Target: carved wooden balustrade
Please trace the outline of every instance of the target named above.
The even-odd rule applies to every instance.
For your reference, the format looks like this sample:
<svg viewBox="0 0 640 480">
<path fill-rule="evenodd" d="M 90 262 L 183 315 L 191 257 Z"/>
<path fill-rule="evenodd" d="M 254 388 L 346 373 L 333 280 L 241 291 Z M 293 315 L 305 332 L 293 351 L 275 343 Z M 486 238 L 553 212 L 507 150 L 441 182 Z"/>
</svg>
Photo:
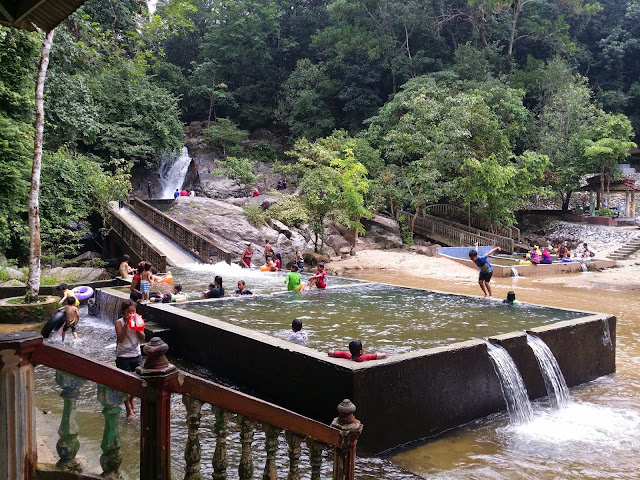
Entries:
<svg viewBox="0 0 640 480">
<path fill-rule="evenodd" d="M 158 271 L 162 272 L 166 271 L 167 264 L 165 255 L 148 243 L 146 239 L 137 233 L 134 227 L 124 220 L 116 215 L 109 215 L 105 222 L 110 226 L 112 230 L 138 257 L 147 261 L 151 262 Z"/>
<path fill-rule="evenodd" d="M 224 261 L 229 264 L 231 263 L 231 252 L 217 245 L 211 240 L 181 224 L 154 207 L 139 199 L 135 198 L 130 200 L 130 207 L 139 215 L 156 228 L 166 234 L 200 259 L 207 263 L 216 263 L 220 261 Z"/>
<path fill-rule="evenodd" d="M 179 394 L 186 409 L 187 439 L 184 453 L 185 463 L 184 479 L 196 480 L 203 479 L 200 425 L 204 412 L 203 405 L 210 404 L 214 420 L 215 449 L 211 459 L 214 480 L 225 480 L 231 468 L 228 451 L 232 448 L 239 453 L 237 476 L 242 480 L 257 478 L 272 480 L 286 477 L 278 469 L 278 449 L 286 439 L 287 480 L 301 479 L 301 460 L 304 444 L 310 466 L 305 469 L 313 480 L 320 479 L 324 451 L 333 451 L 333 480 L 354 480 L 356 443 L 363 426 L 354 418 L 355 406 L 347 399 L 338 406 L 339 416 L 328 426 L 280 407 L 179 370 L 167 361 L 165 354 L 169 346 L 155 337 L 143 348 L 147 358 L 137 375 L 45 343 L 39 334 L 29 333 L 0 334 L 0 479 L 27 480 L 38 478 L 37 465 L 33 366 L 41 364 L 56 370 L 56 384 L 61 387 L 63 410 L 56 449 L 60 459 L 56 465 L 61 471 L 47 472 L 46 478 L 69 478 L 69 471 L 77 478 L 123 478 L 120 469 L 122 460 L 118 422 L 125 393 L 141 398 L 140 455 L 140 480 L 169 480 L 171 476 L 171 403 L 171 394 Z M 80 387 L 87 381 L 95 382 L 104 420 L 100 462 L 103 471 L 99 474 L 79 473 L 76 458 L 80 445 L 78 438 L 80 430 L 76 417 L 76 403 Z M 264 464 L 261 472 L 254 471 L 257 432 L 262 438 Z M 231 422 L 235 419 L 233 427 L 239 434 L 239 445 L 229 445 Z"/>
</svg>

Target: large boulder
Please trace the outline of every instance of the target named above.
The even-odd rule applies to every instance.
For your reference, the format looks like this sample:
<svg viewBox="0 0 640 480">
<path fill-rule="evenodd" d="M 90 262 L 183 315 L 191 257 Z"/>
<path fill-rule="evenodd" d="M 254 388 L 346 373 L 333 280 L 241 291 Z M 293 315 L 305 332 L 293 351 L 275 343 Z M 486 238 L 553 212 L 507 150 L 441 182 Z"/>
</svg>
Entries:
<svg viewBox="0 0 640 480">
<path fill-rule="evenodd" d="M 200 197 L 180 197 L 166 213 L 166 214 L 208 238 L 218 245 L 232 253 L 232 261 L 237 262 L 248 243 L 254 244 L 256 263 L 260 263 L 265 240 L 269 240 L 276 252 L 282 253 L 284 264 L 293 259 L 296 250 L 303 251 L 310 248 L 309 243 L 304 236 L 280 223 L 273 223 L 277 228 L 266 225 L 256 227 L 250 224 L 242 208 L 226 202 Z"/>
</svg>

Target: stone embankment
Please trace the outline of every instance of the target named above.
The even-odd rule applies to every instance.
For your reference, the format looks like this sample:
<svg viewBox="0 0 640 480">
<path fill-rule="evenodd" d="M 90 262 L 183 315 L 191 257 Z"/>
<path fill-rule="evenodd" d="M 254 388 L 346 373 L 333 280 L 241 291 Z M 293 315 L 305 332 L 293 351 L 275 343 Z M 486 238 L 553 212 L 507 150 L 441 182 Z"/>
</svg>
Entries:
<svg viewBox="0 0 640 480">
<path fill-rule="evenodd" d="M 545 229 L 544 236 L 538 233 L 531 235 L 527 235 L 529 240 L 541 246 L 555 245 L 566 242 L 571 250 L 575 248 L 581 243 L 585 242 L 599 255 L 607 253 L 627 243 L 631 240 L 640 236 L 640 229 L 637 227 L 611 227 L 595 225 L 570 223 L 562 221 L 552 221 Z"/>
</svg>

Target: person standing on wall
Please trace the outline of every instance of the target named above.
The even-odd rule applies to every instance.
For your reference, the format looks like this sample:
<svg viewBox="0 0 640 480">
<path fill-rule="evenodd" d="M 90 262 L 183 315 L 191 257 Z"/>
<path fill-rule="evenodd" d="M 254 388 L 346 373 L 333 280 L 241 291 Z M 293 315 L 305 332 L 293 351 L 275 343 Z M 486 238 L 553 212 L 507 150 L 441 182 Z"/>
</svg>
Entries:
<svg viewBox="0 0 640 480">
<path fill-rule="evenodd" d="M 151 181 L 148 181 L 147 184 L 148 198 L 151 199 L 152 199 L 152 186 Z"/>
</svg>

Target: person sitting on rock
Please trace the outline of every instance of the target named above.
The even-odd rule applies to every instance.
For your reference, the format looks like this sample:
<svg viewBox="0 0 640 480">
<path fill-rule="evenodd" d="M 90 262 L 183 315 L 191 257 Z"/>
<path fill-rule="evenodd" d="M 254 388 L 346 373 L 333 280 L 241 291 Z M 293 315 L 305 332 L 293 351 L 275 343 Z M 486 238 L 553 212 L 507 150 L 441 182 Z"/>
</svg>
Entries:
<svg viewBox="0 0 640 480">
<path fill-rule="evenodd" d="M 301 250 L 297 250 L 295 255 L 294 264 L 297 268 L 297 272 L 301 274 L 303 273 L 304 267 L 304 259 L 300 251 Z"/>
<path fill-rule="evenodd" d="M 543 248 L 541 254 L 541 263 L 544 264 L 552 264 L 553 260 L 546 248 Z"/>
<path fill-rule="evenodd" d="M 389 356 L 385 353 L 364 354 L 362 343 L 359 339 L 353 339 L 349 344 L 349 351 L 329 351 L 328 354 L 330 357 L 350 359 L 357 362 L 362 362 L 367 361 L 387 358 Z"/>
</svg>

